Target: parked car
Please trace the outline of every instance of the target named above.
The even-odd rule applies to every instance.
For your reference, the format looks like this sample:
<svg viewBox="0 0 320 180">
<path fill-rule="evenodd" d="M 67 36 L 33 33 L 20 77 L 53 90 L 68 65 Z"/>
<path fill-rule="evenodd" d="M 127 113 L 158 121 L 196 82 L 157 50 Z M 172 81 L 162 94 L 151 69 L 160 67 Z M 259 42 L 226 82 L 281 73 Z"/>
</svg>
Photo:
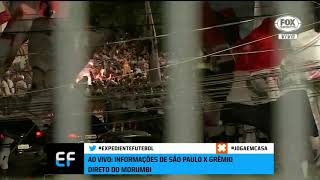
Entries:
<svg viewBox="0 0 320 180">
<path fill-rule="evenodd" d="M 107 128 L 102 121 L 100 121 L 97 117 L 93 116 L 91 116 L 91 129 L 90 133 L 84 135 L 80 135 L 73 132 L 67 132 L 65 138 L 68 139 L 68 143 L 93 143 L 97 142 L 98 136 L 98 134 L 107 132 L 108 130 Z M 54 119 L 49 127 L 48 125 L 48 129 L 45 131 L 47 135 L 46 138 L 46 142 L 47 144 L 52 143 L 54 143 L 54 130 L 55 122 Z M 41 164 L 45 166 L 47 161 L 46 156 L 44 156 L 42 160 L 41 159 Z M 45 145 L 44 149 L 44 153 L 46 154 L 47 150 Z"/>
<path fill-rule="evenodd" d="M 36 154 L 42 150 L 44 144 L 45 146 L 45 133 L 42 131 L 40 129 L 31 119 L 27 118 L 19 118 L 21 119 L 0 120 L 0 132 L 2 132 L 4 136 L 7 136 L 13 139 L 14 141 L 12 144 L 12 152 L 16 152 L 20 154 L 25 153 L 34 153 Z"/>
<path fill-rule="evenodd" d="M 71 140 L 71 143 L 85 143 L 83 142 L 89 143 L 91 142 L 92 143 L 96 142 L 97 136 L 97 134 L 99 134 L 107 132 L 108 130 L 107 128 L 102 121 L 100 121 L 97 117 L 93 116 L 91 116 L 91 126 L 90 132 L 92 133 L 88 133 L 84 135 L 81 135 L 74 132 L 70 132 L 66 133 L 66 139 L 69 139 L 69 143 Z M 54 135 L 54 129 L 55 121 L 53 120 L 51 124 L 48 128 L 46 132 L 46 134 L 49 134 L 45 137 L 47 138 L 47 143 L 53 143 L 54 141 L 53 137 Z"/>
<path fill-rule="evenodd" d="M 1 155 L 0 163 L 2 169 L 8 169 L 8 160 L 11 153 L 14 153 L 18 155 L 33 155 L 31 156 L 41 155 L 43 152 L 43 148 L 45 144 L 45 136 L 44 132 L 40 130 L 38 126 L 29 118 L 21 118 L 17 119 L 0 119 L 0 157 Z"/>
<path fill-rule="evenodd" d="M 132 130 L 124 130 L 122 131 L 111 131 L 101 134 L 98 135 L 98 139 L 97 142 L 100 143 L 158 143 L 158 140 L 153 136 L 147 132 L 146 131 Z"/>
</svg>

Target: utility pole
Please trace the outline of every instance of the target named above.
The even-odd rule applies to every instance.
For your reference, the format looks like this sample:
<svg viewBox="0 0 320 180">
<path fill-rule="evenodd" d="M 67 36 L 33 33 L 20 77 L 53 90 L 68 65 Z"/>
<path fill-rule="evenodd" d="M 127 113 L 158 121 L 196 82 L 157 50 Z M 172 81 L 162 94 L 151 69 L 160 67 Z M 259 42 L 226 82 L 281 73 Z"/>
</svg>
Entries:
<svg viewBox="0 0 320 180">
<path fill-rule="evenodd" d="M 151 39 L 151 55 L 149 64 L 151 69 L 149 75 L 150 73 L 150 78 L 151 84 L 152 86 L 156 86 L 160 85 L 161 81 L 160 66 L 159 62 L 158 49 L 158 43 L 156 37 L 156 32 L 153 19 L 151 7 L 149 1 L 145 1 L 146 16 L 147 22 L 148 26 L 147 24 L 146 32 L 147 36 L 151 36 L 155 38 Z"/>
</svg>

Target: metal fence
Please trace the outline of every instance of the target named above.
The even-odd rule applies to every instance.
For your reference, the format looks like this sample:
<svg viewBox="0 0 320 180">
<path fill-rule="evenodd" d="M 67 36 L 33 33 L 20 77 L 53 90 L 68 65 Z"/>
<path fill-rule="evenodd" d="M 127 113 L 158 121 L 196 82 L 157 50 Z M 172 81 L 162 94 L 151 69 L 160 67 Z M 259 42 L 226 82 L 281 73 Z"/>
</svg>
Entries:
<svg viewBox="0 0 320 180">
<path fill-rule="evenodd" d="M 192 143 L 203 142 L 203 127 L 201 114 L 199 104 L 200 94 L 196 89 L 200 88 L 199 78 L 196 72 L 197 62 L 201 57 L 201 31 L 193 31 L 200 27 L 201 17 L 201 3 L 194 1 L 188 1 L 173 2 L 163 2 L 164 10 L 162 13 L 168 21 L 165 29 L 169 32 L 174 32 L 173 35 L 167 36 L 165 41 L 166 49 L 171 52 L 168 60 L 172 65 L 169 70 L 170 78 L 168 85 L 167 97 L 168 101 L 164 132 L 165 136 L 164 141 L 178 143 Z M 86 98 L 72 90 L 68 87 L 68 83 L 73 81 L 75 75 L 87 62 L 90 53 L 88 48 L 89 32 L 81 29 L 88 23 L 88 2 L 60 2 L 60 7 L 66 9 L 70 15 L 68 21 L 57 21 L 57 27 L 54 33 L 56 37 L 55 46 L 56 49 L 54 78 L 52 87 L 60 87 L 64 86 L 66 88 L 56 88 L 54 97 L 55 121 L 55 142 L 69 142 L 66 132 L 73 132 L 79 134 L 84 134 L 88 131 L 89 117 L 87 111 L 88 103 Z M 306 139 L 308 131 L 307 124 L 303 121 L 306 116 L 308 116 L 304 101 L 306 97 L 297 95 L 292 98 L 284 98 L 272 111 L 274 118 L 277 122 L 274 124 L 276 149 L 280 154 L 281 169 L 277 175 L 273 176 L 233 176 L 221 175 L 177 176 L 173 175 L 167 176 L 106 176 L 100 177 L 96 176 L 68 175 L 55 176 L 55 179 L 131 179 L 222 179 L 271 179 L 300 180 L 304 177 L 301 171 L 301 161 L 306 153 Z M 272 6 L 277 11 L 276 14 L 289 13 L 295 14 L 306 22 L 311 22 L 314 20 L 308 20 L 310 13 L 311 2 L 273 2 Z M 52 177 L 45 176 L 45 180 Z M 76 26 L 77 32 L 73 31 Z"/>
<path fill-rule="evenodd" d="M 201 49 L 200 36 L 200 32 L 186 33 L 184 31 L 191 31 L 198 28 L 201 21 L 201 15 L 200 2 L 163 2 L 165 8 L 163 13 L 168 18 L 167 27 L 168 32 L 175 32 L 175 35 L 167 37 L 166 43 L 167 49 L 175 55 L 169 56 L 169 62 L 177 65 L 170 69 L 171 80 L 169 82 L 168 99 L 169 97 L 169 109 L 165 125 L 165 141 L 178 143 L 187 142 L 203 142 L 203 131 L 198 104 L 199 94 L 195 90 L 199 85 L 198 78 L 195 74 L 196 69 L 194 68 L 197 60 L 186 62 L 182 61 L 186 57 L 199 57 Z M 303 102 L 305 97 L 294 97 L 297 99 L 286 99 L 278 106 L 273 110 L 275 118 L 277 122 L 274 129 L 277 130 L 276 142 L 280 153 L 280 161 L 282 169 L 280 172 L 280 179 L 300 180 L 302 177 L 301 170 L 301 160 L 305 150 L 301 146 L 305 147 L 306 125 L 303 120 L 307 115 Z M 81 36 L 75 37 L 74 32 L 64 30 L 69 26 L 76 26 L 80 27 L 87 23 L 87 2 L 70 2 L 62 7 L 69 8 L 71 16 L 68 23 L 61 22 L 57 30 L 57 56 L 56 63 L 58 71 L 56 74 L 57 84 L 65 84 L 66 80 L 71 80 L 73 74 L 83 63 L 76 64 L 79 60 L 83 60 L 87 57 L 84 53 L 88 50 L 84 49 L 74 50 L 74 38 L 81 38 L 78 42 L 82 41 L 87 34 L 83 31 Z M 79 132 L 84 132 L 88 123 L 88 118 L 85 113 L 80 116 L 72 116 L 72 112 L 83 112 L 86 106 L 86 100 L 77 94 L 71 93 L 64 89 L 58 89 L 55 101 L 57 113 L 57 121 L 56 134 L 57 142 L 67 142 L 64 132 L 72 130 Z M 280 3 L 272 3 L 278 14 L 299 12 L 299 17 L 307 21 L 308 17 L 303 16 L 310 16 L 310 2 L 278 2 Z M 221 179 L 277 179 L 278 175 L 274 177 L 256 176 L 252 177 L 234 176 L 230 177 L 226 176 L 157 176 L 152 177 L 148 176 L 142 176 L 138 179 L 151 179 L 155 178 L 174 179 Z M 78 179 L 84 176 L 64 176 L 60 179 Z M 107 178 L 122 178 L 120 177 L 104 177 Z M 90 177 L 94 179 L 97 177 Z"/>
</svg>

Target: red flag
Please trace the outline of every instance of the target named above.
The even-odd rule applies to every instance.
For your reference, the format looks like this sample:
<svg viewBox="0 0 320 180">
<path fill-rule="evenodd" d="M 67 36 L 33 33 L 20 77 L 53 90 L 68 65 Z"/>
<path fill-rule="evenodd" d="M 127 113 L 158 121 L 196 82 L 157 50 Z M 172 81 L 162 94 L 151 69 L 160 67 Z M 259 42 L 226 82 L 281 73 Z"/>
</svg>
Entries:
<svg viewBox="0 0 320 180">
<path fill-rule="evenodd" d="M 0 1 L 0 25 L 1 25 L 9 21 L 11 17 L 11 16 L 4 2 L 2 1 Z"/>
<path fill-rule="evenodd" d="M 272 36 L 275 32 L 273 20 L 270 18 L 268 18 L 263 20 L 262 24 L 251 32 L 248 36 L 237 43 L 236 45 L 240 45 L 257 40 L 262 39 L 264 40 L 257 41 L 247 45 L 242 46 L 233 50 L 234 53 L 243 53 L 256 51 L 271 50 L 267 52 L 253 53 L 244 54 L 235 56 L 236 60 L 235 70 L 242 71 L 254 71 L 271 68 L 280 65 L 281 61 L 281 57 L 279 51 L 278 52 L 279 47 L 277 43 L 277 36 Z"/>
<path fill-rule="evenodd" d="M 227 26 L 221 27 L 211 27 L 227 23 L 233 22 L 236 20 L 236 16 L 234 11 L 232 8 L 228 8 L 224 9 L 221 11 L 217 12 L 212 9 L 208 1 L 204 1 L 202 4 L 203 26 L 203 28 L 209 28 L 207 29 L 202 31 L 202 34 L 205 48 L 212 49 L 218 45 L 226 44 L 227 43 L 231 44 L 235 43 L 238 39 L 240 39 L 239 33 L 239 29 L 238 25 Z"/>
<path fill-rule="evenodd" d="M 211 48 L 221 44 L 225 43 L 224 36 L 223 32 L 222 32 L 217 28 L 210 28 L 210 29 L 202 31 L 203 39 L 204 43 L 204 47 L 209 48 Z M 203 27 L 209 27 L 213 26 L 218 25 L 218 19 L 215 11 L 211 9 L 210 5 L 208 1 L 204 1 L 202 5 L 203 19 Z"/>
</svg>

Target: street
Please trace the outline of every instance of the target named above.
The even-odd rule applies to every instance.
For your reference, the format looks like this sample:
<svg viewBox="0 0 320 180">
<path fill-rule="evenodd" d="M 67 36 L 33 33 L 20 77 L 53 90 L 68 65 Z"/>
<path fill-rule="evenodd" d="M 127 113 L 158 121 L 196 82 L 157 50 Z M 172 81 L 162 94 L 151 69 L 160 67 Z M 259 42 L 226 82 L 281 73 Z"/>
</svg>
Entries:
<svg viewBox="0 0 320 180">
<path fill-rule="evenodd" d="M 9 169 L 6 175 L 10 177 L 10 179 L 19 179 L 23 177 L 25 178 L 30 177 L 41 177 L 44 173 L 44 169 L 41 165 L 40 162 L 40 158 L 42 157 L 36 157 L 32 155 L 18 155 L 12 154 L 11 156 L 10 154 L 9 165 Z"/>
</svg>

